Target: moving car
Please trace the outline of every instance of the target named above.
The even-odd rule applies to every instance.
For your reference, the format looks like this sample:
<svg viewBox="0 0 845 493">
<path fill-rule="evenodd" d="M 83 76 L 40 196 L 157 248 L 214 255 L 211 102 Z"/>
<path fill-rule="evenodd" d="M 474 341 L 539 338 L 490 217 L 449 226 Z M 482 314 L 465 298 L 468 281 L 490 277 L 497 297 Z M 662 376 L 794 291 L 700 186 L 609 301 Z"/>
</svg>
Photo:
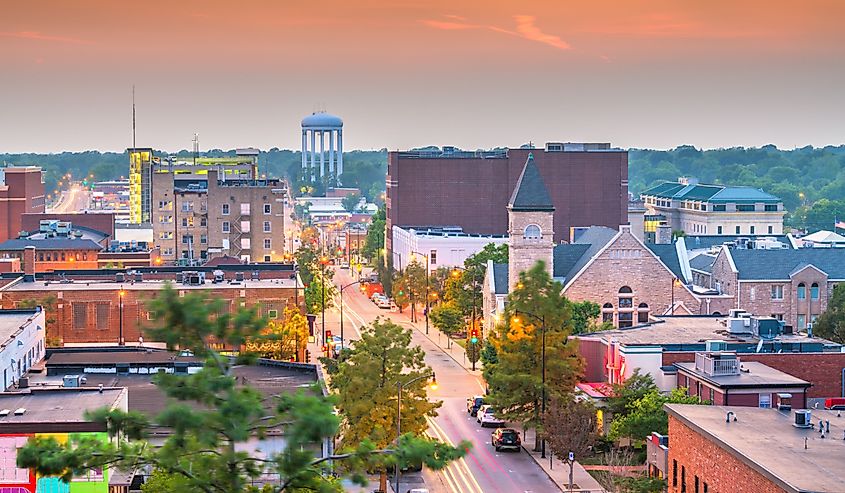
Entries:
<svg viewBox="0 0 845 493">
<path fill-rule="evenodd" d="M 381 297 L 376 300 L 376 305 L 381 309 L 389 309 L 393 306 L 391 300 L 385 297 Z"/>
<path fill-rule="evenodd" d="M 506 449 L 519 451 L 521 448 L 521 440 L 518 431 L 508 428 L 499 428 L 492 432 L 491 439 L 491 444 L 497 452 Z"/>
<path fill-rule="evenodd" d="M 495 410 L 492 406 L 488 405 L 484 405 L 478 410 L 477 417 L 477 422 L 480 423 L 482 427 L 492 426 L 495 427 L 502 427 L 506 424 L 503 420 L 495 416 Z"/>
<path fill-rule="evenodd" d="M 478 411 L 480 407 L 484 404 L 482 396 L 477 395 L 467 399 L 466 407 L 467 413 L 474 417 L 477 416 Z"/>
</svg>

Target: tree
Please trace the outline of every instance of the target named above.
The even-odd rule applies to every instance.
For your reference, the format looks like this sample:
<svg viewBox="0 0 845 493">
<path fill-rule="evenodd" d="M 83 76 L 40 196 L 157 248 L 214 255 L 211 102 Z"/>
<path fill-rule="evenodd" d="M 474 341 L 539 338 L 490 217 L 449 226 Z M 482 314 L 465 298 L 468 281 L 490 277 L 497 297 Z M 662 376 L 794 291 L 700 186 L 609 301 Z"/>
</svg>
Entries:
<svg viewBox="0 0 845 493">
<path fill-rule="evenodd" d="M 466 317 L 470 317 L 475 313 L 477 317 L 483 303 L 481 291 L 486 271 L 487 262 L 491 260 L 495 263 L 508 263 L 508 248 L 506 244 L 497 245 L 491 243 L 484 246 L 482 250 L 466 259 L 464 263 L 464 269 L 454 271 L 451 279 L 447 282 L 444 295 L 445 299 L 454 301 Z"/>
<path fill-rule="evenodd" d="M 587 300 L 579 302 L 571 302 L 573 330 L 573 334 L 579 334 L 589 332 L 595 332 L 601 330 L 607 330 L 613 326 L 609 323 L 597 324 L 596 321 L 601 312 L 600 306 L 596 303 Z"/>
<path fill-rule="evenodd" d="M 653 431 L 664 435 L 668 433 L 668 417 L 662 407 L 667 403 L 692 404 L 704 404 L 697 396 L 688 396 L 686 388 L 673 389 L 669 395 L 661 394 L 658 389 L 654 388 L 649 390 L 641 397 L 630 404 L 625 415 L 620 417 L 615 416 L 611 424 L 609 436 L 613 439 L 626 437 L 639 444 L 643 442 Z"/>
<path fill-rule="evenodd" d="M 379 255 L 380 250 L 384 248 L 385 243 L 386 225 L 386 209 L 382 206 L 373 217 L 372 222 L 368 228 L 364 246 L 362 253 L 366 258 L 373 262 Z"/>
<path fill-rule="evenodd" d="M 167 473 L 160 469 L 155 469 L 149 477 L 147 477 L 145 482 L 141 487 L 142 493 L 169 493 L 179 491 L 191 491 L 188 479 L 181 475 L 174 473 Z"/>
<path fill-rule="evenodd" d="M 349 194 L 342 198 L 341 202 L 342 206 L 346 211 L 350 213 L 354 213 L 358 210 L 360 201 L 362 197 L 360 193 L 355 192 Z"/>
<path fill-rule="evenodd" d="M 563 461 L 567 462 L 569 452 L 573 452 L 576 457 L 586 456 L 596 441 L 597 417 L 595 407 L 588 402 L 577 400 L 570 394 L 560 396 L 551 400 L 549 409 L 544 417 L 544 427 L 552 432 L 547 431 L 544 435 L 553 454 Z"/>
<path fill-rule="evenodd" d="M 45 342 L 48 347 L 59 347 L 63 346 L 63 341 L 61 337 L 55 333 L 58 329 L 55 327 L 56 319 L 56 313 L 57 297 L 51 294 L 47 294 L 41 298 L 21 300 L 18 304 L 18 308 L 34 308 L 39 306 L 43 308 L 45 313 Z"/>
<path fill-rule="evenodd" d="M 403 287 L 407 289 L 411 310 L 411 321 L 416 323 L 417 319 L 416 309 L 418 302 L 424 305 L 426 292 L 426 270 L 424 265 L 414 258 L 407 266 L 404 270 L 401 275 Z"/>
<path fill-rule="evenodd" d="M 634 403 L 643 398 L 646 394 L 658 390 L 653 378 L 650 374 L 641 374 L 639 369 L 635 369 L 632 375 L 626 379 L 623 383 L 617 383 L 613 385 L 613 396 L 608 399 L 607 409 L 614 418 L 626 416 L 633 408 Z"/>
<path fill-rule="evenodd" d="M 311 283 L 307 285 L 304 291 L 306 306 L 313 313 L 318 313 L 324 309 L 331 309 L 334 305 L 334 298 L 337 294 L 337 289 L 332 280 L 334 272 L 326 268 L 324 272 L 317 272 L 313 278 Z"/>
<path fill-rule="evenodd" d="M 146 440 L 153 423 L 139 413 L 104 408 L 87 414 L 88 419 L 106 426 L 110 437 L 121 437 L 107 441 L 86 437 L 61 443 L 52 437 L 33 437 L 18 451 L 17 464 L 19 468 L 34 468 L 38 476 L 58 476 L 66 482 L 92 468 L 113 467 L 130 470 L 152 466 L 160 477 L 151 486 L 165 488 L 178 484 L 176 491 L 192 493 L 251 493 L 259 491 L 250 484 L 266 473 L 278 474 L 279 481 L 264 487 L 265 492 L 343 492 L 342 488 L 331 474 L 346 475 L 361 485 L 365 483 L 364 471 L 372 467 L 386 467 L 393 463 L 423 462 L 436 470 L 464 451 L 407 435 L 392 450 L 378 449 L 369 438 L 328 458 L 314 458 L 312 446 L 337 435 L 340 421 L 334 414 L 334 402 L 316 389 L 266 398 L 251 386 L 237 383 L 231 371 L 234 364 L 249 364 L 255 356 L 243 351 L 235 358 L 227 358 L 211 348 L 211 341 L 240 348 L 247 339 L 259 337 L 265 322 L 251 309 L 241 309 L 235 314 L 218 314 L 220 302 L 209 302 L 198 293 L 181 297 L 168 285 L 151 304 L 159 325 L 148 330 L 152 339 L 165 342 L 168 346 L 190 350 L 206 362 L 198 373 L 186 375 L 160 373 L 154 376 L 154 382 L 172 402 L 153 421 L 156 425 L 169 428 L 171 432 L 164 442 L 153 445 Z M 262 439 L 268 432 L 282 429 L 285 437 L 283 449 L 277 453 L 253 456 L 249 444 Z"/>
<path fill-rule="evenodd" d="M 429 315 L 432 324 L 443 333 L 450 337 L 466 327 L 464 318 L 462 313 L 452 302 L 441 304 L 432 308 Z"/>
<path fill-rule="evenodd" d="M 306 316 L 302 315 L 297 307 L 291 305 L 285 307 L 282 321 L 269 321 L 266 329 L 261 332 L 262 337 L 255 340 L 248 341 L 245 346 L 245 350 L 270 358 L 278 360 L 287 360 L 299 355 L 306 348 L 309 335 Z"/>
<path fill-rule="evenodd" d="M 528 271 L 520 273 L 518 285 L 509 294 L 503 322 L 489 333 L 489 338 L 495 350 L 495 363 L 488 365 L 485 361 L 485 373 L 490 391 L 490 402 L 500 410 L 503 418 L 521 423 L 525 426 L 537 429 L 535 448 L 539 449 L 542 421 L 541 411 L 543 391 L 549 400 L 571 393 L 582 371 L 583 363 L 578 354 L 576 342 L 566 340 L 572 329 L 570 302 L 561 294 L 562 288 L 560 283 L 552 280 L 543 262 L 539 262 Z M 544 390 L 542 375 L 542 343 L 545 331 L 545 359 L 546 379 Z"/>
<path fill-rule="evenodd" d="M 387 447 L 397 439 L 395 426 L 397 406 L 396 401 L 398 386 L 402 382 L 402 409 L 401 413 L 402 431 L 412 436 L 420 436 L 428 427 L 427 418 L 434 417 L 442 402 L 432 403 L 427 396 L 427 376 L 433 374 L 430 368 L 424 364 L 424 353 L 420 347 L 411 347 L 411 331 L 388 320 L 376 319 L 354 345 L 340 364 L 329 367 L 331 377 L 331 387 L 337 394 L 337 408 L 343 417 L 342 438 L 344 446 L 356 447 L 370 440 L 376 447 Z M 385 491 L 385 469 L 381 468 L 382 478 L 381 490 Z"/>
<path fill-rule="evenodd" d="M 813 335 L 824 338 L 841 344 L 845 342 L 845 285 L 837 284 L 834 288 L 826 309 L 817 319 L 813 325 Z"/>
</svg>

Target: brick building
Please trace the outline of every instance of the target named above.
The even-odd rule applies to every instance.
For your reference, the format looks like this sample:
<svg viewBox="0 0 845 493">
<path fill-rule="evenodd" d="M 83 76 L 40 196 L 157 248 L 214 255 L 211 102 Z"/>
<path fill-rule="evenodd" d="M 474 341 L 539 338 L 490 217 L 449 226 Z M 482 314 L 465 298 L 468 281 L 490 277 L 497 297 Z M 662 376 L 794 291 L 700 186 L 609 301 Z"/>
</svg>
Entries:
<svg viewBox="0 0 845 493">
<path fill-rule="evenodd" d="M 0 168 L 0 242 L 16 238 L 22 230 L 22 216 L 26 213 L 43 213 L 45 209 L 45 196 L 42 172 L 40 167 L 26 166 L 28 167 L 6 167 Z"/>
<path fill-rule="evenodd" d="M 552 204 L 556 210 L 553 229 L 555 242 L 570 238 L 570 227 L 599 225 L 615 228 L 627 222 L 628 180 L 628 151 L 612 148 L 608 144 L 548 143 L 544 149 L 521 148 L 483 152 L 466 152 L 446 147 L 432 151 L 388 152 L 387 191 L 386 195 L 387 231 L 392 231 L 394 226 L 457 226 L 471 234 L 505 234 L 508 229 L 507 205 L 530 152 L 545 181 Z M 389 234 L 385 243 L 388 251 L 393 250 Z"/>
<path fill-rule="evenodd" d="M 29 300 L 43 300 L 47 314 L 47 334 L 51 345 L 75 343 L 95 343 L 118 344 L 123 328 L 123 340 L 128 344 L 136 344 L 143 335 L 143 326 L 156 318 L 146 307 L 146 302 L 153 298 L 169 281 L 180 295 L 190 292 L 201 292 L 210 299 L 222 299 L 225 311 L 232 312 L 239 307 L 258 305 L 260 314 L 271 319 L 282 318 L 285 306 L 304 303 L 302 291 L 295 286 L 292 267 L 272 264 L 273 269 L 260 269 L 260 265 L 219 266 L 215 268 L 184 273 L 175 268 L 140 268 L 129 274 L 123 270 L 71 271 L 33 276 L 34 282 L 25 281 L 7 284 L 0 292 L 0 307 L 14 308 Z M 221 282 L 211 282 L 217 274 L 221 277 Z"/>
<path fill-rule="evenodd" d="M 167 262 L 174 262 L 178 259 L 187 259 L 199 262 L 218 256 L 227 255 L 239 258 L 245 262 L 280 262 L 285 252 L 284 238 L 286 183 L 277 179 L 223 179 L 214 168 L 203 174 L 153 173 L 152 225 L 155 245 L 160 248 L 162 258 Z"/>
<path fill-rule="evenodd" d="M 813 427 L 793 427 L 793 416 L 788 412 L 780 412 L 774 409 L 668 404 L 664 407 L 669 415 L 669 437 L 667 469 L 668 491 L 672 493 L 770 493 L 793 492 L 841 493 L 845 484 L 845 470 L 842 466 L 842 459 L 845 449 L 842 420 L 835 412 L 812 410 L 812 420 L 826 421 L 825 435 Z"/>
<path fill-rule="evenodd" d="M 21 260 L 22 267 L 25 271 L 30 258 L 26 255 L 27 248 L 32 250 L 32 261 L 36 272 L 47 272 L 70 269 L 98 269 L 98 254 L 102 249 L 102 245 L 88 238 L 66 238 L 24 239 L 18 239 L 8 240 L 0 244 L 0 256 L 7 258 L 17 258 Z"/>
<path fill-rule="evenodd" d="M 41 221 L 50 220 L 69 223 L 77 228 L 81 227 L 100 232 L 107 238 L 111 240 L 115 239 L 115 213 L 49 213 L 46 212 L 42 213 L 27 213 L 22 215 L 21 222 L 21 229 L 30 233 L 34 233 L 39 231 L 41 227 Z"/>
<path fill-rule="evenodd" d="M 723 297 L 719 306 L 712 306 L 725 314 L 729 308 L 742 308 L 752 313 L 770 315 L 799 331 L 807 329 L 809 324 L 825 310 L 834 285 L 845 280 L 845 249 L 831 248 L 810 248 L 767 250 L 756 250 L 729 248 L 725 246 L 717 254 L 710 267 L 713 290 Z"/>
</svg>

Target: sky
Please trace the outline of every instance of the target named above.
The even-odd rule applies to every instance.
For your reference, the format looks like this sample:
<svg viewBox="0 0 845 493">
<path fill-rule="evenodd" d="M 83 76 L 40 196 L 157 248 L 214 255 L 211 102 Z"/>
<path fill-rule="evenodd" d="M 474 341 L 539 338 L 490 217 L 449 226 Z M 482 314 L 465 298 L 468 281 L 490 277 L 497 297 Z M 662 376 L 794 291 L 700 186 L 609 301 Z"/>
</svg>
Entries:
<svg viewBox="0 0 845 493">
<path fill-rule="evenodd" d="M 227 1 L 0 0 L 0 152 L 120 151 L 132 145 L 132 86 L 136 95 L 137 145 L 172 151 L 191 148 L 194 133 L 199 134 L 200 148 L 300 148 L 300 118 L 318 109 L 343 117 L 345 149 L 404 149 L 429 145 L 452 145 L 467 149 L 563 141 L 609 142 L 618 147 L 669 148 L 684 144 L 708 148 L 774 144 L 782 148 L 842 144 L 845 139 L 845 31 L 841 27 L 845 4 L 842 0 L 423 0 L 261 0 Z"/>
</svg>

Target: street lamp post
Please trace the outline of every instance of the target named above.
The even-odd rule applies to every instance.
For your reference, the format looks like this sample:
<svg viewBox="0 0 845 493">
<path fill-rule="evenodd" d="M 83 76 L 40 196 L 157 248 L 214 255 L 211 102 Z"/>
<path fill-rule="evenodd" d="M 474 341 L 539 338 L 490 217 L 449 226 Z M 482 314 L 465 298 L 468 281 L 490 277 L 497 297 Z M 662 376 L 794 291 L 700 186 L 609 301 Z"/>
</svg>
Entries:
<svg viewBox="0 0 845 493">
<path fill-rule="evenodd" d="M 119 335 L 118 346 L 125 346 L 124 332 L 123 323 L 123 301 L 125 294 L 125 290 L 121 287 L 119 291 Z"/>
<path fill-rule="evenodd" d="M 429 332 L 429 287 L 430 267 L 430 263 L 429 256 L 419 252 L 413 251 L 410 253 L 420 255 L 426 258 L 426 268 L 425 279 L 426 283 L 425 292 L 425 333 L 428 334 Z"/>
<path fill-rule="evenodd" d="M 343 307 L 343 291 L 347 288 L 354 285 L 360 284 L 360 280 L 345 285 L 340 288 L 340 330 L 341 344 L 341 348 L 345 348 L 344 328 Z"/>
<path fill-rule="evenodd" d="M 397 430 L 396 444 L 398 450 L 399 441 L 401 434 L 401 404 L 402 388 L 425 378 L 432 378 L 431 390 L 437 390 L 437 384 L 436 377 L 433 371 L 431 371 L 405 382 L 399 381 L 397 383 L 397 418 L 396 422 Z M 399 465 L 397 460 L 395 465 L 394 474 L 395 492 L 399 492 Z"/>
<path fill-rule="evenodd" d="M 321 269 L 321 313 L 322 339 L 322 345 L 327 347 L 326 340 L 325 313 L 325 269 L 328 262 L 328 258 L 324 256 L 320 259 Z"/>
<path fill-rule="evenodd" d="M 545 417 L 546 407 L 546 360 L 545 356 L 546 348 L 546 333 L 545 316 L 538 316 L 532 313 L 518 310 L 516 312 L 517 315 L 523 314 L 533 318 L 541 322 L 541 337 L 542 341 L 541 346 L 541 415 Z M 545 439 L 541 438 L 541 458 L 545 458 L 546 454 Z"/>
</svg>

